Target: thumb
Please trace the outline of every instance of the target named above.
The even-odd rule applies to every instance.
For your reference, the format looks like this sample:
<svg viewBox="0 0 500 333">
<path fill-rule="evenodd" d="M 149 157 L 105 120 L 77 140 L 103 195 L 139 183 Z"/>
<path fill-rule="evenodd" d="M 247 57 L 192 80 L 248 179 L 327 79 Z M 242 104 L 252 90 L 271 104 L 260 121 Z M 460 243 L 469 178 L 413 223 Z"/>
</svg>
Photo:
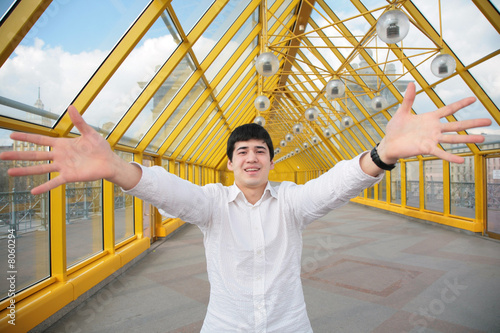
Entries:
<svg viewBox="0 0 500 333">
<path fill-rule="evenodd" d="M 71 105 L 68 108 L 68 113 L 70 117 L 71 120 L 75 126 L 82 135 L 88 133 L 90 128 L 91 129 L 92 129 L 85 121 L 78 111 L 75 106 Z"/>
</svg>

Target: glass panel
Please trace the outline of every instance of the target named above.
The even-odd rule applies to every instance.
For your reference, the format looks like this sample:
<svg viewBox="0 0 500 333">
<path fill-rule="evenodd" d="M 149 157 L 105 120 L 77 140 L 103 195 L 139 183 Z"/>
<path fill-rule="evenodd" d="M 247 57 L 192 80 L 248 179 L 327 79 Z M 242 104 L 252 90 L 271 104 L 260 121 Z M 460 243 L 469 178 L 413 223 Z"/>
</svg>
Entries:
<svg viewBox="0 0 500 333">
<path fill-rule="evenodd" d="M 401 204 L 401 164 L 397 163 L 395 168 L 390 172 L 391 182 L 391 203 L 400 204 Z"/>
<path fill-rule="evenodd" d="M 16 293 L 41 280 L 50 276 L 49 214 L 48 194 L 33 196 L 29 190 L 47 181 L 49 176 L 43 175 L 20 177 L 7 177 L 7 169 L 16 166 L 30 166 L 37 162 L 9 161 L 0 160 L 0 269 L 3 277 L 0 281 L 0 301 L 8 297 L 11 282 L 5 278 L 10 276 L 11 272 L 15 272 L 15 279 Z M 0 129 L 0 151 L 48 150 L 48 147 L 14 141 L 9 138 L 10 131 Z"/>
<path fill-rule="evenodd" d="M 386 193 L 386 173 L 384 173 L 384 177 L 382 179 L 378 184 L 378 200 L 381 201 L 385 202 L 387 200 Z"/>
<path fill-rule="evenodd" d="M 214 1 L 212 0 L 198 0 L 194 6 L 192 2 L 181 0 L 172 0 L 171 4 L 174 10 L 177 17 L 180 22 L 186 36 L 195 25 L 198 21 L 210 7 Z"/>
<path fill-rule="evenodd" d="M 367 193 L 367 198 L 372 199 L 374 199 L 374 195 L 375 191 L 374 190 L 374 186 L 373 186 L 371 187 L 370 187 L 366 189 Z"/>
<path fill-rule="evenodd" d="M 492 157 L 486 159 L 487 183 L 487 228 L 487 232 L 492 232 L 496 234 L 500 234 L 500 157 Z"/>
<path fill-rule="evenodd" d="M 217 57 L 204 74 L 210 83 L 217 74 L 230 59 L 231 57 L 254 28 L 258 21 L 258 11 L 255 11 L 247 20 Z M 237 59 L 237 63 L 230 68 L 235 71 L 236 71 L 245 60 L 250 52 L 257 46 L 252 42 L 244 54 Z M 227 73 L 224 78 L 230 79 L 231 75 Z"/>
<path fill-rule="evenodd" d="M 177 126 L 196 101 L 200 95 L 206 88 L 206 86 L 202 79 L 200 79 L 189 92 L 185 97 L 180 104 L 163 125 L 162 127 L 150 144 L 148 145 L 147 149 L 153 151 L 157 151 L 160 146 L 167 137 Z"/>
<path fill-rule="evenodd" d="M 406 206 L 418 208 L 420 207 L 419 201 L 420 199 L 419 182 L 419 161 L 406 162 Z"/>
<path fill-rule="evenodd" d="M 205 129 L 205 127 L 215 114 L 214 111 L 210 113 L 211 117 L 205 118 L 205 120 L 201 126 L 196 125 L 200 125 L 198 122 L 199 120 L 204 114 L 207 109 L 213 101 L 210 97 L 202 103 L 204 104 L 200 106 L 196 112 L 191 118 L 188 124 L 185 125 L 180 134 L 176 136 L 175 140 L 172 143 L 167 151 L 166 155 L 171 156 L 173 151 L 175 151 L 178 147 L 184 140 L 189 133 L 192 136 L 198 137 L 199 133 Z M 193 132 L 193 126 L 197 126 L 198 134 Z M 180 155 L 179 158 L 183 158 Z"/>
<path fill-rule="evenodd" d="M 92 182 L 83 182 L 66 184 L 66 233 L 67 263 L 68 267 L 72 266 L 97 253 L 103 251 L 103 231 L 102 208 L 102 181 L 96 181 Z"/>
<path fill-rule="evenodd" d="M 474 165 L 474 156 L 466 156 L 464 164 L 458 164 L 450 163 L 450 201 L 451 199 L 450 208 L 450 214 L 464 217 L 475 218 L 475 188 Z"/>
<path fill-rule="evenodd" d="M 496 51 L 500 42 L 500 37 L 498 33 L 484 16 L 477 8 L 472 1 L 466 0 L 441 0 L 442 14 L 442 32 L 444 40 L 463 63 L 467 65 L 490 53 Z M 415 5 L 432 25 L 436 31 L 440 32 L 439 19 L 439 9 L 437 1 L 415 1 Z M 456 22 L 467 22 L 468 29 L 461 28 Z M 458 29 L 461 33 L 456 33 Z M 452 8 L 454 10 L 445 10 Z"/>
<path fill-rule="evenodd" d="M 183 148 L 178 157 L 180 158 L 184 158 L 185 153 L 190 149 L 195 142 L 203 132 L 201 129 L 206 129 L 206 128 L 217 114 L 217 110 L 214 109 L 211 113 L 210 115 L 200 128 L 200 129 L 196 135 L 193 135 L 190 139 L 188 143 L 183 145 Z M 209 137 L 212 135 L 208 135 L 205 137 Z M 174 152 L 177 148 L 177 147 L 173 150 Z M 219 122 L 221 121 L 220 119 Z"/>
<path fill-rule="evenodd" d="M 135 234 L 134 215 L 134 197 L 123 192 L 119 186 L 115 185 L 114 190 L 115 202 L 114 200 L 115 230 L 115 243 L 119 243 Z M 131 153 L 116 151 L 117 155 L 127 162 L 133 162 L 134 155 Z"/>
<path fill-rule="evenodd" d="M 248 4 L 248 1 L 238 0 L 232 0 L 227 3 L 222 10 L 210 24 L 201 37 L 196 42 L 193 46 L 192 49 L 199 63 L 201 63 L 206 56 L 221 38 L 228 29 L 238 17 Z M 193 7 L 191 3 L 191 8 Z"/>
<path fill-rule="evenodd" d="M 1 2 L 0 3 L 0 17 L 3 21 L 4 17 L 2 17 L 6 14 L 9 9 L 16 1 L 17 0 L 9 0 L 11 1 L 6 0 Z"/>
<path fill-rule="evenodd" d="M 444 212 L 443 189 L 443 160 L 428 160 L 424 162 L 424 190 L 425 192 L 424 197 L 425 203 L 424 208 L 428 210 L 439 212 Z"/>
<path fill-rule="evenodd" d="M 170 75 L 160 87 L 150 102 L 141 112 L 132 124 L 120 141 L 123 144 L 135 147 L 141 139 L 147 132 L 156 119 L 159 117 L 166 107 L 184 84 L 188 78 L 194 71 L 195 67 L 189 55 L 186 55 L 183 59 Z"/>
<path fill-rule="evenodd" d="M 0 96 L 7 98 L 0 107 L 0 114 L 21 120 L 46 126 L 52 126 L 89 79 L 136 17 L 140 14 L 145 5 L 143 1 L 94 1 L 91 7 L 86 1 L 53 1 L 0 69 Z M 11 100 L 20 103 L 13 109 L 4 105 L 12 105 Z"/>
<path fill-rule="evenodd" d="M 166 60 L 174 51 L 180 42 L 180 38 L 173 29 L 174 25 L 167 12 L 164 12 L 153 25 L 132 51 L 100 92 L 84 114 L 84 119 L 90 124 L 101 129 L 102 133 L 107 134 L 124 114 L 129 108 Z M 163 85 L 156 94 L 153 99 L 158 98 L 158 94 L 163 93 Z M 150 103 L 146 108 L 157 101 L 150 101 Z"/>
</svg>

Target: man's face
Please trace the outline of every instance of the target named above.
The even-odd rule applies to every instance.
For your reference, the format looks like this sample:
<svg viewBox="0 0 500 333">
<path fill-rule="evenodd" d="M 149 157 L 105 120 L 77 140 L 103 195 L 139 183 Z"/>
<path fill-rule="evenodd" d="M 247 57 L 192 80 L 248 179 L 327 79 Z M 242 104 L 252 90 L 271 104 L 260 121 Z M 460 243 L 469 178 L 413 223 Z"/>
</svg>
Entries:
<svg viewBox="0 0 500 333">
<path fill-rule="evenodd" d="M 262 187 L 263 190 L 267 184 L 268 180 L 269 171 L 274 168 L 274 162 L 270 160 L 270 155 L 269 148 L 263 140 L 252 139 L 248 141 L 240 141 L 235 144 L 232 161 L 228 161 L 228 169 L 234 172 L 235 182 L 241 190 Z"/>
</svg>

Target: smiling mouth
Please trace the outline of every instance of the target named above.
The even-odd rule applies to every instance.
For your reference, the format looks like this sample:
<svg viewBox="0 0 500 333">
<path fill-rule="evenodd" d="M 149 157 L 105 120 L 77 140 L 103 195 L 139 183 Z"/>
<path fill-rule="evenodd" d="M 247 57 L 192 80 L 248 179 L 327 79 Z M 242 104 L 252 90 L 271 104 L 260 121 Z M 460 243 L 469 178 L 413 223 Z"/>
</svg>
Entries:
<svg viewBox="0 0 500 333">
<path fill-rule="evenodd" d="M 246 168 L 248 169 L 243 169 L 247 172 L 253 172 L 258 171 L 261 169 L 259 168 Z"/>
</svg>

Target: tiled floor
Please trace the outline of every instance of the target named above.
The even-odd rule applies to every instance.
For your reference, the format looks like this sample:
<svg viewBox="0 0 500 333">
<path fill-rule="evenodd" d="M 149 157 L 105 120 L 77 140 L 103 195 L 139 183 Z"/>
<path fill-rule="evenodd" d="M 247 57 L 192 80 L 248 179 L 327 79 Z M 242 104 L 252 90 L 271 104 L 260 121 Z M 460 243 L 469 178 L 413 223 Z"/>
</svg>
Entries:
<svg viewBox="0 0 500 333">
<path fill-rule="evenodd" d="M 315 332 L 500 332 L 500 242 L 430 224 L 419 222 L 400 216 L 354 204 L 350 204 L 331 213 L 312 224 L 304 231 L 303 269 L 302 278 L 309 316 Z M 118 278 L 64 317 L 45 332 L 199 332 L 205 314 L 209 292 L 201 232 L 194 226 L 188 226 L 166 241 L 157 243 L 148 255 Z"/>
</svg>

